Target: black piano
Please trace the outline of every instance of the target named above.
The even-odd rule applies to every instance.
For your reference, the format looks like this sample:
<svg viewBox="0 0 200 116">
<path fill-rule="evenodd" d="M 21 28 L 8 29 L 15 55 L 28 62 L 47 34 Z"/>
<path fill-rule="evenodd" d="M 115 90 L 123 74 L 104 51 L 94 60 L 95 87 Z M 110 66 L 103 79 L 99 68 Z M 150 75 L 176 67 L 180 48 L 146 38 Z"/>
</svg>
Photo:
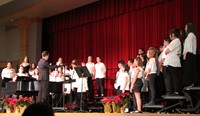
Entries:
<svg viewBox="0 0 200 116">
<path fill-rule="evenodd" d="M 38 86 L 38 82 L 36 81 L 37 80 L 31 77 L 19 76 L 18 75 L 16 82 L 7 82 L 5 88 L 3 90 L 4 95 L 8 96 L 13 94 L 25 96 L 29 97 L 32 96 L 37 96 L 38 94 L 38 90 L 39 90 Z"/>
</svg>

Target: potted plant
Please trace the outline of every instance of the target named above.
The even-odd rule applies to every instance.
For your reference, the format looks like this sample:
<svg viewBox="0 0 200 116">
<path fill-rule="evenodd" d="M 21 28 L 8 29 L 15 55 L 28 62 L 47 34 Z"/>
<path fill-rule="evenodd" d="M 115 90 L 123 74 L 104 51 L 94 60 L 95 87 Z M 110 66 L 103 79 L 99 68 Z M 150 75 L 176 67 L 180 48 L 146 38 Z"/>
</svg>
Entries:
<svg viewBox="0 0 200 116">
<path fill-rule="evenodd" d="M 114 98 L 112 100 L 112 105 L 113 113 L 120 113 L 120 108 L 123 104 L 123 101 L 121 97 L 119 96 L 114 96 Z"/>
<path fill-rule="evenodd" d="M 2 100 L 1 104 L 2 104 L 4 108 L 4 110 L 5 108 L 7 113 L 11 113 L 16 111 L 16 108 L 18 104 L 17 103 L 17 98 L 6 98 Z"/>
<path fill-rule="evenodd" d="M 107 113 L 111 113 L 112 112 L 111 105 L 112 99 L 107 97 L 104 97 L 101 101 L 104 107 L 104 112 Z"/>
<path fill-rule="evenodd" d="M 130 94 L 128 93 L 122 93 L 122 95 L 120 96 L 123 101 L 122 104 L 121 109 L 121 113 L 123 113 L 126 108 L 127 108 L 129 99 L 130 99 Z"/>
<path fill-rule="evenodd" d="M 33 101 L 32 97 L 27 98 L 29 97 L 22 97 L 18 99 L 19 109 L 20 107 L 20 111 L 22 114 L 27 107 L 28 106 L 32 104 L 33 102 Z"/>
</svg>

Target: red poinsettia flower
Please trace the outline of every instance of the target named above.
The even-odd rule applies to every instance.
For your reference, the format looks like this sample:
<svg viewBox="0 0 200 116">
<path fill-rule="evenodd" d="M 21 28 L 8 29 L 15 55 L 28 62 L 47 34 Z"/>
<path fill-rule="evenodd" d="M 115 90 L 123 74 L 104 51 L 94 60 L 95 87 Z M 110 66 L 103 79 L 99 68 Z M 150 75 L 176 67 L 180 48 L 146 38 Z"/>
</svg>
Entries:
<svg viewBox="0 0 200 116">
<path fill-rule="evenodd" d="M 122 93 L 121 97 L 124 98 L 129 97 L 131 95 L 128 93 Z"/>
<path fill-rule="evenodd" d="M 107 97 L 103 97 L 105 98 L 101 99 L 101 102 L 104 103 L 111 103 L 112 101 L 112 99 Z"/>
<path fill-rule="evenodd" d="M 30 98 L 26 97 L 22 98 L 24 97 L 22 97 L 18 99 L 18 104 L 23 107 L 23 106 L 27 106 L 33 103 L 33 101 L 31 97 Z"/>
</svg>

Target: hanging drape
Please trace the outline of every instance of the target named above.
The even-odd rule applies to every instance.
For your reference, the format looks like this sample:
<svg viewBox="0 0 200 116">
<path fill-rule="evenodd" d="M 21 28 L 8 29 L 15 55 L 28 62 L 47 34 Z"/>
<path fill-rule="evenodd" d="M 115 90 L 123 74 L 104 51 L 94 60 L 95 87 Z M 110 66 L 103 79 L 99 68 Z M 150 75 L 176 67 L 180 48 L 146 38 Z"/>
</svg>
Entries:
<svg viewBox="0 0 200 116">
<path fill-rule="evenodd" d="M 107 74 L 107 78 L 108 78 L 106 86 L 108 88 L 113 88 L 113 79 L 117 70 L 110 70 L 113 68 L 117 68 L 117 61 L 122 59 L 126 61 L 130 58 L 135 58 L 137 54 L 138 48 L 143 48 L 146 50 L 151 46 L 159 47 L 163 43 L 163 39 L 168 36 L 169 30 L 175 27 L 179 28 L 183 28 L 187 22 L 192 22 L 200 33 L 200 22 L 199 24 L 200 17 L 199 13 L 200 9 L 200 0 L 101 0 L 96 2 L 70 11 L 51 17 L 47 18 L 43 20 L 43 37 L 42 46 L 43 50 L 47 50 L 50 51 L 50 61 L 55 63 L 59 57 L 62 57 L 68 66 L 73 59 L 77 59 L 81 64 L 82 60 L 86 62 L 88 56 L 91 55 L 95 63 L 96 57 L 100 56 L 108 69 Z M 111 94 L 110 92 L 107 94 Z"/>
</svg>

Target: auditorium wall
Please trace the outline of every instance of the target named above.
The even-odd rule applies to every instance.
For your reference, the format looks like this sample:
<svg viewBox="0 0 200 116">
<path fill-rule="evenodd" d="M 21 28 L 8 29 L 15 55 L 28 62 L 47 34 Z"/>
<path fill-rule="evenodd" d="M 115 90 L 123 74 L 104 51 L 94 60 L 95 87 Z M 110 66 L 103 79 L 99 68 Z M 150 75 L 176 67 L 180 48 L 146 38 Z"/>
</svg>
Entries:
<svg viewBox="0 0 200 116">
<path fill-rule="evenodd" d="M 1 26 L 0 27 L 0 61 L 3 61 L 1 60 L 6 59 L 6 48 L 5 50 L 6 47 L 6 43 L 5 45 L 6 41 L 6 34 L 5 27 Z"/>
<path fill-rule="evenodd" d="M 6 53 L 6 57 L 5 61 L 15 61 L 19 59 L 20 55 L 19 56 L 19 52 L 20 40 L 19 42 L 20 38 L 20 29 L 16 28 L 13 29 L 6 32 L 6 41 L 7 39 L 6 44 L 6 50 L 7 48 Z"/>
<path fill-rule="evenodd" d="M 36 62 L 40 59 L 41 47 L 41 37 L 42 33 L 41 28 L 42 30 L 42 24 L 40 23 L 34 23 L 30 26 L 29 35 L 29 41 L 28 45 L 29 43 L 28 54 L 30 63 L 38 63 Z"/>
<path fill-rule="evenodd" d="M 15 61 L 19 61 L 20 57 L 20 34 L 21 30 L 19 28 L 15 28 L 6 31 L 5 27 L 1 26 L 0 29 L 0 62 Z M 36 23 L 32 23 L 29 28 L 29 33 L 28 50 L 28 54 L 30 63 L 36 63 L 40 57 L 41 47 L 41 30 L 42 26 L 41 23 L 35 22 Z M 4 67 L 2 66 L 0 66 L 0 67 Z"/>
</svg>

